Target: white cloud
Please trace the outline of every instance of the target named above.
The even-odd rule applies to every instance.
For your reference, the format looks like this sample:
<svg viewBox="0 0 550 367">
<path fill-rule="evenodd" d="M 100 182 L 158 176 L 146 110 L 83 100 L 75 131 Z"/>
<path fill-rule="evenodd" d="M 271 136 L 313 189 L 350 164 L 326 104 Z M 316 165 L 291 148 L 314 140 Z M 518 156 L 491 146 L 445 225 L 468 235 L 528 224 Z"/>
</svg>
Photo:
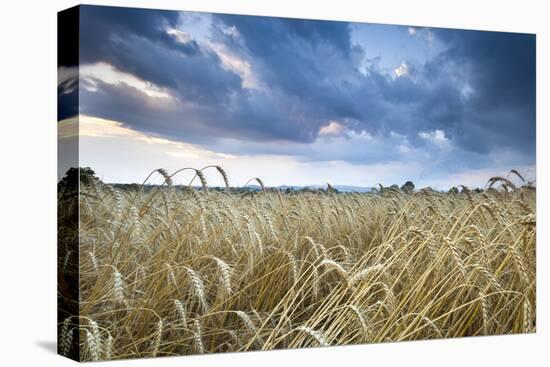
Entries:
<svg viewBox="0 0 550 367">
<path fill-rule="evenodd" d="M 225 26 L 221 24 L 213 25 L 212 14 L 183 12 L 180 15 L 181 21 L 177 29 L 170 31 L 179 34 L 185 34 L 185 38 L 196 41 L 201 48 L 209 50 L 217 55 L 221 62 L 222 67 L 239 75 L 242 80 L 242 87 L 250 89 L 262 89 L 259 79 L 253 72 L 252 66 L 249 61 L 231 51 L 227 46 L 222 43 L 211 41 L 215 38 L 213 35 L 213 29 L 218 29 L 224 34 L 234 38 L 237 42 L 241 42 L 241 36 L 235 26 Z"/>
<path fill-rule="evenodd" d="M 407 31 L 410 36 L 418 37 L 422 37 L 427 43 L 429 47 L 433 47 L 435 42 L 435 36 L 433 32 L 428 28 L 424 28 L 408 27 Z"/>
<path fill-rule="evenodd" d="M 236 27 L 234 26 L 227 27 L 223 26 L 222 27 L 222 31 L 223 33 L 232 37 L 240 37 L 240 35 Z"/>
<path fill-rule="evenodd" d="M 344 134 L 345 130 L 345 126 L 342 124 L 336 121 L 330 120 L 327 125 L 322 126 L 319 131 L 319 136 L 341 136 Z"/>
<path fill-rule="evenodd" d="M 183 44 L 186 44 L 192 41 L 192 37 L 187 33 L 179 29 L 171 28 L 166 31 L 168 33 L 167 34 L 171 35 L 179 42 Z"/>
<path fill-rule="evenodd" d="M 401 77 L 408 76 L 410 73 L 410 69 L 409 65 L 405 62 L 402 62 L 398 67 L 394 69 L 394 73 L 395 77 Z"/>
<path fill-rule="evenodd" d="M 352 130 L 347 132 L 347 136 L 353 139 L 355 138 L 359 139 L 368 140 L 372 140 L 373 138 L 374 137 L 365 130 L 360 130 L 362 131 L 358 132 Z"/>
<path fill-rule="evenodd" d="M 232 71 L 240 76 L 242 80 L 242 87 L 250 89 L 261 89 L 260 82 L 253 72 L 251 65 L 248 61 L 243 58 L 236 55 L 230 51 L 228 49 L 224 44 L 218 43 L 208 42 L 208 45 L 213 52 L 219 57 L 223 67 L 227 70 Z"/>
<path fill-rule="evenodd" d="M 132 140 L 162 148 L 166 152 L 177 156 L 184 152 L 193 157 L 197 157 L 201 155 L 214 155 L 218 154 L 204 149 L 200 149 L 191 144 L 185 143 L 164 138 L 157 137 L 140 132 L 132 129 L 119 122 L 86 115 L 79 115 L 78 122 L 79 137 L 114 138 L 119 138 Z"/>
<path fill-rule="evenodd" d="M 59 66 L 58 69 L 58 86 L 63 85 L 63 94 L 68 94 L 74 91 L 78 88 L 78 67 L 71 67 Z"/>
<path fill-rule="evenodd" d="M 159 98 L 172 98 L 168 90 L 160 87 L 150 82 L 141 79 L 131 74 L 123 72 L 108 63 L 102 62 L 97 62 L 99 63 L 81 65 L 79 70 L 80 78 L 86 82 L 82 85 L 89 90 L 94 92 L 96 83 L 95 80 L 99 80 L 107 84 L 116 85 L 123 83 L 128 85 L 141 91 L 150 97 Z"/>
<path fill-rule="evenodd" d="M 444 131 L 439 129 L 431 131 L 423 131 L 418 133 L 419 137 L 429 142 L 434 144 L 443 150 L 450 150 L 451 146 L 451 142 L 446 136 Z"/>
<path fill-rule="evenodd" d="M 471 86 L 470 84 L 466 83 L 460 90 L 461 96 L 463 100 L 467 101 L 471 96 L 474 92 L 474 90 Z"/>
</svg>

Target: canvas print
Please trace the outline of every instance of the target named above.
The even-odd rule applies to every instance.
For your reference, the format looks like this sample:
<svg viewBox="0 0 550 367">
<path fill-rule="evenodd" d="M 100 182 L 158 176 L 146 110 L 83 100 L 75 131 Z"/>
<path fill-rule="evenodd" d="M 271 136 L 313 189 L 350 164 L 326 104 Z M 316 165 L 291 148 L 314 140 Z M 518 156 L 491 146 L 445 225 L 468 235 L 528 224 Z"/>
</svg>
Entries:
<svg viewBox="0 0 550 367">
<path fill-rule="evenodd" d="M 536 331 L 536 35 L 530 34 L 243 15 L 79 5 L 58 13 L 58 226 L 58 350 L 61 355 L 81 361 L 90 361 L 314 347 L 524 333 Z"/>
</svg>

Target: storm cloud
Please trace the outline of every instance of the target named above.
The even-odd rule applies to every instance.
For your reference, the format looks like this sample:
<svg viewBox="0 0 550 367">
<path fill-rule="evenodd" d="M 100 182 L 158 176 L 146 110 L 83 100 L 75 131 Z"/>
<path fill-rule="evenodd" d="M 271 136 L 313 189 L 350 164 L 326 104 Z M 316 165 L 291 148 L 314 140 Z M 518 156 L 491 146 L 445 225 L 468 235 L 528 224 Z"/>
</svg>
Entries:
<svg viewBox="0 0 550 367">
<path fill-rule="evenodd" d="M 292 155 L 304 160 L 342 160 L 357 164 L 414 159 L 427 162 L 437 160 L 441 166 L 480 168 L 494 164 L 495 155 L 504 151 L 508 160 L 503 164 L 535 164 L 536 60 L 535 35 L 446 29 L 421 29 L 417 32 L 408 32 L 408 27 L 402 26 L 402 42 L 414 42 L 417 37 L 425 37 L 433 52 L 424 59 L 405 54 L 386 56 L 369 54 L 368 28 L 363 39 L 354 38 L 351 23 L 343 22 L 102 7 L 81 6 L 80 41 L 80 67 L 90 66 L 88 75 L 80 75 L 80 113 L 117 121 L 132 129 L 165 138 L 201 145 L 223 153 Z M 71 98 L 71 84 L 65 80 L 58 88 L 61 98 Z M 99 66 L 116 74 L 122 81 L 114 81 L 95 71 Z M 400 65 L 384 65 L 385 59 L 403 59 Z M 352 24 L 357 29 L 368 24 Z"/>
</svg>

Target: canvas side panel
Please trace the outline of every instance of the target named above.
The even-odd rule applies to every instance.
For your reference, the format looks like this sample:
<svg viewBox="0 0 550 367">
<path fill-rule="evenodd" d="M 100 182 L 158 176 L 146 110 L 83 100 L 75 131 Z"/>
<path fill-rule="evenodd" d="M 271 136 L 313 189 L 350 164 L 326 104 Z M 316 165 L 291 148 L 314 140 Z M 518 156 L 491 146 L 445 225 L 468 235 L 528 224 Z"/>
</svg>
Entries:
<svg viewBox="0 0 550 367">
<path fill-rule="evenodd" d="M 58 353 L 74 360 L 80 361 L 79 308 L 79 167 L 79 138 L 78 133 L 79 85 L 78 78 L 79 56 L 79 7 L 74 7 L 58 13 L 58 84 L 57 88 L 58 102 L 58 203 L 57 213 L 58 219 L 58 330 Z"/>
</svg>

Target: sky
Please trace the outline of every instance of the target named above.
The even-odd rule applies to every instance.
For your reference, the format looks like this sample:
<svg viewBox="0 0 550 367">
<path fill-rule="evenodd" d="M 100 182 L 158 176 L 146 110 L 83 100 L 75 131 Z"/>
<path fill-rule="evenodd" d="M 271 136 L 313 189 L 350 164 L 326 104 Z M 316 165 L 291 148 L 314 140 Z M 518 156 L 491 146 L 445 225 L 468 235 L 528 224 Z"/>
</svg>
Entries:
<svg viewBox="0 0 550 367">
<path fill-rule="evenodd" d="M 240 186 L 253 177 L 261 177 L 267 186 L 321 184 L 364 186 L 401 184 L 410 179 L 418 186 L 444 189 L 461 184 L 482 188 L 490 177 L 516 169 L 531 180 L 535 179 L 536 87 L 536 35 L 330 21 L 108 7 L 80 6 L 79 66 L 60 60 L 58 76 L 60 142 L 79 132 L 79 165 L 92 167 L 105 182 L 141 182 L 152 170 L 163 167 L 171 171 L 185 167 L 199 168 L 212 164 L 224 167 L 233 186 Z M 210 185 L 223 185 L 214 170 L 206 172 Z M 188 183 L 190 175 L 181 174 L 175 183 Z M 75 96 L 79 101 L 78 109 L 68 107 Z M 78 123 L 78 130 L 68 127 Z"/>
</svg>

